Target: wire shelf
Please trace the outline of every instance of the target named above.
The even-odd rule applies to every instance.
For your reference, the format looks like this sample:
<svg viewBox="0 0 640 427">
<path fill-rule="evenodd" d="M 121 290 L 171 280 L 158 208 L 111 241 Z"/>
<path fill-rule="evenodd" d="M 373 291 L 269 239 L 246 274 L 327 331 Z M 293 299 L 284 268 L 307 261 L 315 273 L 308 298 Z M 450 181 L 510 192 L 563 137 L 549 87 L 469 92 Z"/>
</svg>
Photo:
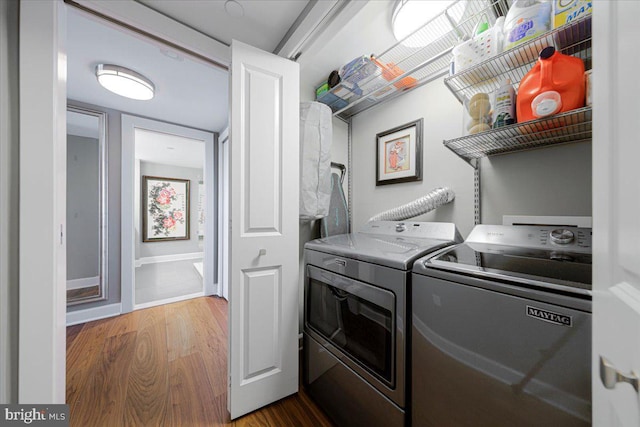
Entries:
<svg viewBox="0 0 640 427">
<path fill-rule="evenodd" d="M 582 141 L 591 139 L 592 129 L 592 107 L 585 107 L 546 118 L 516 124 L 490 130 L 480 133 L 450 140 L 444 140 L 444 145 L 469 163 L 474 159 L 500 154 L 522 151 L 553 145 Z"/>
<path fill-rule="evenodd" d="M 548 46 L 553 46 L 561 53 L 581 58 L 584 62 L 586 71 L 591 69 L 591 14 L 549 32 L 528 42 L 524 43 L 472 67 L 445 79 L 445 84 L 457 98 L 461 102 L 468 100 L 475 94 L 480 92 L 489 93 L 499 88 L 506 78 L 510 79 L 516 91 L 520 81 L 538 59 L 539 53 L 542 49 Z"/>
<path fill-rule="evenodd" d="M 452 4 L 443 12 L 406 37 L 378 55 L 372 55 L 370 63 L 366 61 L 353 71 L 350 77 L 319 97 L 317 100 L 331 106 L 334 115 L 344 120 L 382 102 L 387 101 L 427 83 L 445 74 L 449 68 L 452 56 L 451 51 L 461 40 L 472 36 L 474 28 L 480 19 L 485 15 L 491 24 L 499 16 L 506 15 L 511 0 L 477 0 L 473 1 L 459 0 Z"/>
</svg>

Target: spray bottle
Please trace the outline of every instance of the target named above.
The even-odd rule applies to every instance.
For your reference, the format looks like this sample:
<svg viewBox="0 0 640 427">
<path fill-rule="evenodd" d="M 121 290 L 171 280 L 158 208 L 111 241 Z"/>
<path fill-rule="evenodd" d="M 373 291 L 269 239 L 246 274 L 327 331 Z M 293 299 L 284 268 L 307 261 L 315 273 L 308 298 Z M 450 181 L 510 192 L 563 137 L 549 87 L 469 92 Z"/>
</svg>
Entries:
<svg viewBox="0 0 640 427">
<path fill-rule="evenodd" d="M 496 128 L 516 123 L 515 98 L 515 91 L 511 83 L 510 79 L 507 78 L 499 89 L 498 88 L 495 94 L 494 111 L 493 117 L 495 118 L 492 127 Z"/>
</svg>

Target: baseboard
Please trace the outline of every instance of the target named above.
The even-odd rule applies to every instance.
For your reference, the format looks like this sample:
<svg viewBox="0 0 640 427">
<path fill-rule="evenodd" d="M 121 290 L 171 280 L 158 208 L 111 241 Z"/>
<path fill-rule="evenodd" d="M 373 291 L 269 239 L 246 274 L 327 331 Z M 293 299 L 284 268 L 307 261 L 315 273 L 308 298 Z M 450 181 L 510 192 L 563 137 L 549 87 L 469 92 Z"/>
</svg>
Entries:
<svg viewBox="0 0 640 427">
<path fill-rule="evenodd" d="M 85 288 L 95 286 L 100 284 L 100 280 L 99 276 L 94 276 L 96 277 L 91 277 L 67 280 L 66 285 L 66 289 L 69 290 Z"/>
<path fill-rule="evenodd" d="M 139 267 L 145 264 L 159 263 L 164 262 L 178 261 L 194 259 L 204 258 L 204 252 L 199 252 L 197 253 L 187 253 L 166 255 L 160 256 L 146 257 L 142 257 L 136 260 L 135 261 L 135 267 Z"/>
<path fill-rule="evenodd" d="M 196 293 L 188 294 L 180 296 L 159 300 L 139 304 L 135 304 L 134 309 L 135 310 L 153 307 L 155 306 L 168 304 L 172 303 L 205 296 L 204 292 L 198 292 Z"/>
<path fill-rule="evenodd" d="M 121 314 L 121 303 L 116 303 L 82 310 L 78 310 L 66 313 L 66 322 L 67 326 L 70 326 L 91 321 L 117 316 Z"/>
</svg>

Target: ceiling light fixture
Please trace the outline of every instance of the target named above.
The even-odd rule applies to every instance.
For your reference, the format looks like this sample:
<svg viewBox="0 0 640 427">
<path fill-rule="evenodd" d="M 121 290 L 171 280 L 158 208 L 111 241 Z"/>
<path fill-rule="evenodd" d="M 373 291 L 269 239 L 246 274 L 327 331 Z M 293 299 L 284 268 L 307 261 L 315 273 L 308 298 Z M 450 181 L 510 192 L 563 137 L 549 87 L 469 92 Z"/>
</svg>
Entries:
<svg viewBox="0 0 640 427">
<path fill-rule="evenodd" d="M 155 87 L 151 81 L 142 75 L 124 67 L 108 64 L 100 64 L 96 66 L 95 72 L 99 83 L 108 90 L 119 95 L 136 100 L 149 100 L 154 97 Z"/>
<path fill-rule="evenodd" d="M 436 17 L 456 2 L 452 0 L 398 0 L 394 8 L 392 19 L 392 28 L 394 36 L 398 41 L 403 40 L 428 22 Z M 420 37 L 410 37 L 402 42 L 406 47 L 420 47 L 434 41 L 445 33 L 437 34 L 441 26 L 436 26 L 433 31 L 423 31 Z M 466 6 L 465 1 L 459 1 L 455 6 L 450 8 L 446 13 L 456 26 L 462 17 Z"/>
</svg>

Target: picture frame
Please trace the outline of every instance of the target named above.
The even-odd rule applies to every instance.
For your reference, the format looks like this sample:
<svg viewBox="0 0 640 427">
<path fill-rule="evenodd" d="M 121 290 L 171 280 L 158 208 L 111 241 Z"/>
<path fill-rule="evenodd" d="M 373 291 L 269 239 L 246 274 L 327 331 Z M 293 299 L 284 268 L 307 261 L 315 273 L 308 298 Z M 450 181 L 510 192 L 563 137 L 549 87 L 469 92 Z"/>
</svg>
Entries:
<svg viewBox="0 0 640 427">
<path fill-rule="evenodd" d="M 422 148 L 423 118 L 419 119 L 377 134 L 376 139 L 376 186 L 416 181 L 422 181 Z"/>
<path fill-rule="evenodd" d="M 190 180 L 184 179 L 149 176 L 142 176 L 142 216 L 143 242 L 154 242 L 190 239 Z"/>
</svg>

